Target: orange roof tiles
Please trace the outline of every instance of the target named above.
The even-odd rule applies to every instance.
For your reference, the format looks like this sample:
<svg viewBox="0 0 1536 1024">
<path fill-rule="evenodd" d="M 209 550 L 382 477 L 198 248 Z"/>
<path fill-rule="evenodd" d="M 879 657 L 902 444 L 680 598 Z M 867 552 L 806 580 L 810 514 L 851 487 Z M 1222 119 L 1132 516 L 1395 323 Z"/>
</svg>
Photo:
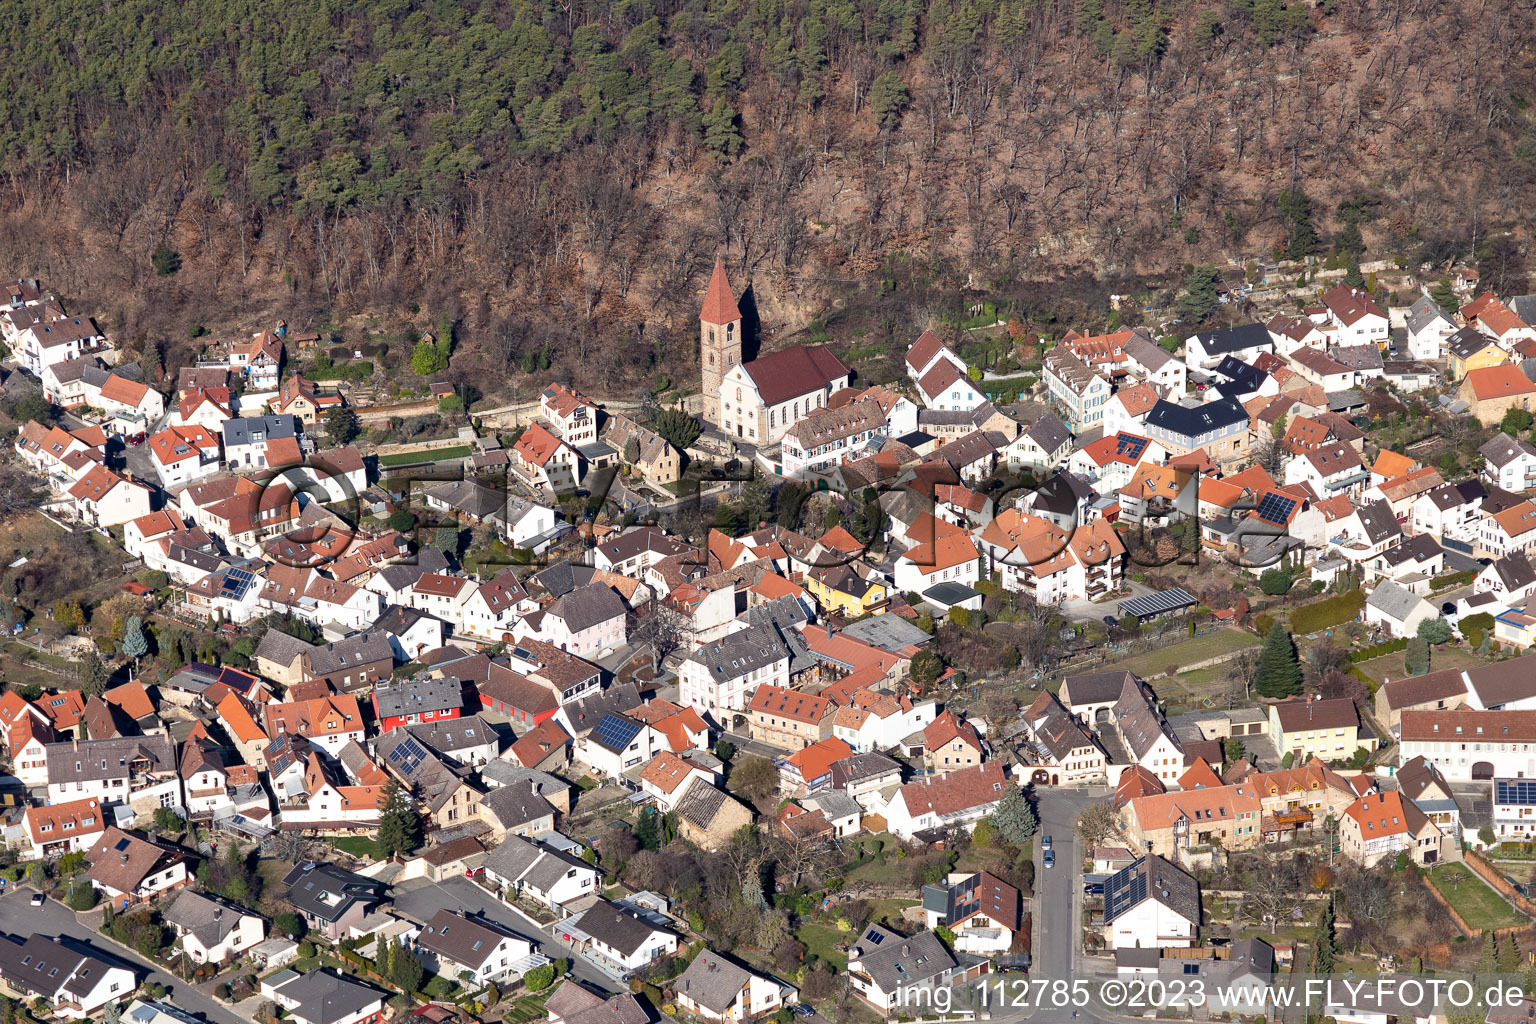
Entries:
<svg viewBox="0 0 1536 1024">
<path fill-rule="evenodd" d="M 700 315 L 700 320 L 707 324 L 723 326 L 742 319 L 742 317 L 727 277 L 722 258 L 717 256 Z"/>
<path fill-rule="evenodd" d="M 977 550 L 969 535 L 962 528 L 926 513 L 918 519 L 906 536 L 919 542 L 902 555 L 903 559 L 922 567 L 926 573 L 941 571 L 974 561 L 979 557 Z"/>
</svg>

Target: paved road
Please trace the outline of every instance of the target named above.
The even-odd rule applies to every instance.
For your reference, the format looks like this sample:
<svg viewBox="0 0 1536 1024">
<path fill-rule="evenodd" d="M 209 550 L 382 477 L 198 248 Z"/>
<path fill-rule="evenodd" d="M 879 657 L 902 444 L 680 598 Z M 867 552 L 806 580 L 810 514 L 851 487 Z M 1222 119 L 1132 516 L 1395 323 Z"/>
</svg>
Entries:
<svg viewBox="0 0 1536 1024">
<path fill-rule="evenodd" d="M 78 920 L 73 912 L 57 901 L 48 900 L 42 908 L 30 907 L 28 900 L 33 890 L 23 887 L 0 898 L 0 931 L 23 939 L 34 934 L 52 938 L 113 965 L 125 966 L 134 972 L 138 982 L 157 982 L 166 988 L 170 1002 L 215 1024 L 250 1024 L 229 1007 L 185 982 L 155 967 L 141 957 L 103 936 Z"/>
<path fill-rule="evenodd" d="M 738 752 L 756 754 L 767 758 L 771 760 L 786 754 L 785 750 L 751 738 L 748 735 L 729 731 L 724 731 L 721 737 L 731 743 Z M 734 712 L 724 711 L 720 713 L 729 718 Z"/>
<path fill-rule="evenodd" d="M 399 913 L 423 923 L 429 920 L 441 909 L 459 910 L 467 914 L 481 914 L 538 946 L 540 951 L 551 958 L 566 957 L 571 960 L 574 977 L 601 991 L 618 992 L 617 983 L 584 958 L 575 954 L 534 920 L 509 907 L 466 878 L 457 877 L 435 883 L 417 879 L 393 887 L 394 907 Z"/>
</svg>

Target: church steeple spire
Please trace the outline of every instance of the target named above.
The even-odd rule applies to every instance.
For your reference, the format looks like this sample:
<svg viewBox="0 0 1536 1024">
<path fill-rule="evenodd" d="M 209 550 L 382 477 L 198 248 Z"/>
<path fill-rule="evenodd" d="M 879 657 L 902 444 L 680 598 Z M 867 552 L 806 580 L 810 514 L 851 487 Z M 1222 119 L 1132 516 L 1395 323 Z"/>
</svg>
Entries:
<svg viewBox="0 0 1536 1024">
<path fill-rule="evenodd" d="M 727 278 L 722 257 L 718 255 L 716 261 L 700 315 L 701 322 L 722 326 L 741 320 L 742 316 Z"/>
</svg>

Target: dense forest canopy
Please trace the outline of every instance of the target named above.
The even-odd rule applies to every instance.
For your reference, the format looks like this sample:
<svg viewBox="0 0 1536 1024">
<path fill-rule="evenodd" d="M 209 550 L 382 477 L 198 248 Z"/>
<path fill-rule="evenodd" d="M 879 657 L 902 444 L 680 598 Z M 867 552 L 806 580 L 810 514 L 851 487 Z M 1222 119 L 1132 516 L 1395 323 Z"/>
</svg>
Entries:
<svg viewBox="0 0 1536 1024">
<path fill-rule="evenodd" d="M 12 195 L 0 249 L 8 273 L 44 275 L 133 341 L 202 321 L 219 325 L 296 309 L 318 317 L 418 307 L 449 310 L 492 358 L 508 368 L 537 348 L 603 376 L 638 368 L 624 339 L 643 338 L 654 366 L 683 371 L 692 359 L 692 315 L 715 251 L 726 252 L 735 280 L 751 278 L 766 332 L 797 329 L 846 289 L 916 275 L 929 285 L 1006 284 L 1086 267 L 1101 275 L 1177 274 L 1185 264 L 1296 248 L 1295 199 L 1301 195 L 1318 227 L 1310 244 L 1448 257 L 1524 220 L 1536 162 L 1531 116 L 1532 6 L 1426 0 L 575 0 L 557 3 L 378 0 L 11 1 L 7 60 L 0 61 L 0 158 Z M 177 253 L 174 276 L 151 252 Z"/>
</svg>

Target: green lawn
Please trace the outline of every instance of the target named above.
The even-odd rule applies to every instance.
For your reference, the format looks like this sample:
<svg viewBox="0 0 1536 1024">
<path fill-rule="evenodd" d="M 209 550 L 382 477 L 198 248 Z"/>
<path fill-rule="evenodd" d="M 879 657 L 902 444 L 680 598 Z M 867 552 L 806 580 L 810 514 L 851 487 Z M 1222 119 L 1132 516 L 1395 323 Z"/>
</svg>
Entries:
<svg viewBox="0 0 1536 1024">
<path fill-rule="evenodd" d="M 450 1000 L 461 990 L 458 982 L 439 975 L 435 975 L 426 981 L 422 988 L 422 992 L 434 1000 Z"/>
<path fill-rule="evenodd" d="M 1429 874 L 1430 880 L 1472 930 L 1477 931 L 1527 925 L 1529 921 L 1465 866 L 1458 863 L 1447 863 L 1433 869 Z"/>
<path fill-rule="evenodd" d="M 836 927 L 808 923 L 801 926 L 794 934 L 807 948 L 807 955 L 814 955 L 832 964 L 839 971 L 846 971 L 847 961 L 846 955 L 838 947 L 852 937 L 853 933 L 840 931 Z"/>
<path fill-rule="evenodd" d="M 1400 679 L 1408 674 L 1405 664 L 1405 653 L 1401 651 L 1358 663 L 1356 667 L 1378 684 L 1390 679 Z M 1431 648 L 1431 670 L 1448 669 L 1467 669 L 1487 664 L 1489 660 L 1461 648 L 1444 645 Z"/>
<path fill-rule="evenodd" d="M 472 454 L 473 448 L 469 444 L 450 447 L 412 452 L 396 453 L 380 456 L 378 460 L 380 466 L 393 466 L 432 461 L 432 462 L 462 459 Z"/>
<path fill-rule="evenodd" d="M 1169 665 L 1190 665 L 1259 644 L 1261 640 L 1249 633 L 1233 629 L 1224 629 L 1164 647 L 1160 649 L 1102 666 L 1102 670 L 1107 671 L 1123 669 L 1144 677 L 1161 675 Z"/>
<path fill-rule="evenodd" d="M 545 1005 L 548 995 L 542 994 L 537 996 L 525 996 L 516 1000 L 512 1008 L 506 1011 L 502 1018 L 504 1024 L 524 1024 L 532 1021 L 545 1019 Z"/>
<path fill-rule="evenodd" d="M 386 859 L 387 855 L 378 845 L 375 839 L 367 836 L 337 837 L 330 842 L 337 849 L 357 857 L 378 860 Z"/>
</svg>

